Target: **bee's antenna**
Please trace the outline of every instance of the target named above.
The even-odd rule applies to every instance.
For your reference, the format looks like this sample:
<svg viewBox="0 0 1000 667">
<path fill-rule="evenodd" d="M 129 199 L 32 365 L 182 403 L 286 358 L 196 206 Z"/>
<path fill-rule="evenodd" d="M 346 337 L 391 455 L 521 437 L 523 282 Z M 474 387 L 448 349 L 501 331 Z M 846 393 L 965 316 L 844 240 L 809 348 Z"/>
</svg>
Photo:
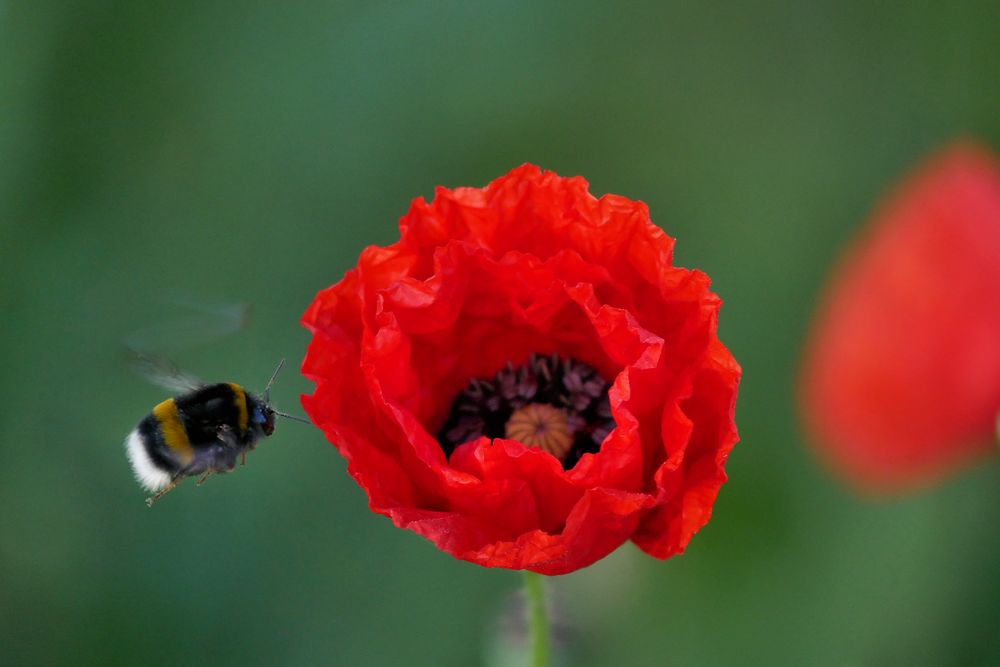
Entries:
<svg viewBox="0 0 1000 667">
<path fill-rule="evenodd" d="M 301 417 L 289 414 L 272 409 L 271 411 L 275 414 L 280 416 L 286 418 L 308 424 L 312 423 L 308 419 Z"/>
<path fill-rule="evenodd" d="M 281 370 L 285 362 L 285 359 L 281 359 L 266 386 L 264 392 L 264 399 L 268 410 L 273 414 L 296 421 L 308 424 L 312 423 L 308 419 L 279 411 L 270 407 L 269 391 L 278 374 Z"/>
<path fill-rule="evenodd" d="M 283 357 L 279 362 L 277 366 L 267 384 L 265 388 L 264 393 L 265 403 L 270 403 L 269 398 L 269 391 L 278 374 L 281 370 L 285 362 Z"/>
</svg>

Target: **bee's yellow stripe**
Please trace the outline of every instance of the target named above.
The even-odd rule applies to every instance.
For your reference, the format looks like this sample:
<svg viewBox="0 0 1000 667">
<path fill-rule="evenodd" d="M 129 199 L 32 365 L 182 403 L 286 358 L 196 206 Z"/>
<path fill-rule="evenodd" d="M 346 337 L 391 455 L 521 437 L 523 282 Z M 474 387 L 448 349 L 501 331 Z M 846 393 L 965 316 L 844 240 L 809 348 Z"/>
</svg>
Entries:
<svg viewBox="0 0 1000 667">
<path fill-rule="evenodd" d="M 247 398 L 245 390 L 239 385 L 234 383 L 229 383 L 234 395 L 234 403 L 238 412 L 238 425 L 241 433 L 246 433 L 248 426 L 248 415 Z"/>
<path fill-rule="evenodd" d="M 193 459 L 194 453 L 189 439 L 180 417 L 176 403 L 173 399 L 167 399 L 153 408 L 153 414 L 159 423 L 165 443 L 185 466 Z"/>
</svg>

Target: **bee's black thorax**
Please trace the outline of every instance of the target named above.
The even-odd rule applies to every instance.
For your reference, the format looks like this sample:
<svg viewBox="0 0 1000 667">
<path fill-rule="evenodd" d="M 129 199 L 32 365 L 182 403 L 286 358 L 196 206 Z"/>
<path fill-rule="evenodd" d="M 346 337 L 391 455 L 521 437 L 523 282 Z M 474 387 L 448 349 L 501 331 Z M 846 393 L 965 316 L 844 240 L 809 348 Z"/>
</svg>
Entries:
<svg viewBox="0 0 1000 667">
<path fill-rule="evenodd" d="M 192 446 L 204 446 L 218 441 L 220 425 L 228 427 L 235 437 L 238 444 L 247 444 L 246 439 L 249 434 L 249 416 L 251 407 L 248 403 L 248 396 L 245 390 L 237 384 L 222 383 L 207 386 L 187 394 L 175 398 L 178 413 Z"/>
</svg>

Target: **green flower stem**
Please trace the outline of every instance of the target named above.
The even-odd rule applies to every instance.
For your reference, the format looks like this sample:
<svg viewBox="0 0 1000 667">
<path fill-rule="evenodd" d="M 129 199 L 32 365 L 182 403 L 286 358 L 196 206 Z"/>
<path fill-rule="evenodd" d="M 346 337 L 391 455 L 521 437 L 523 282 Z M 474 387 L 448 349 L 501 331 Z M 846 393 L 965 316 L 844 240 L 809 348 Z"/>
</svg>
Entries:
<svg viewBox="0 0 1000 667">
<path fill-rule="evenodd" d="M 543 575 L 528 571 L 524 571 L 524 586 L 528 612 L 528 623 L 530 630 L 532 663 L 532 667 L 548 667 L 549 663 L 550 641 L 550 631 L 545 594 Z"/>
</svg>

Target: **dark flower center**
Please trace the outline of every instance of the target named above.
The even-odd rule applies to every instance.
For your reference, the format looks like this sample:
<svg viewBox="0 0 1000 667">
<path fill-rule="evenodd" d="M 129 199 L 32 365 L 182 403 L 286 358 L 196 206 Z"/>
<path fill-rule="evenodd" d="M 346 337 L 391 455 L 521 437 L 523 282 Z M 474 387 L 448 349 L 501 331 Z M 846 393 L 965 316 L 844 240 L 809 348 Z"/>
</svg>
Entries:
<svg viewBox="0 0 1000 667">
<path fill-rule="evenodd" d="M 597 453 L 603 440 L 615 426 L 608 398 L 609 384 L 589 365 L 553 354 L 549 356 L 532 355 L 528 363 L 518 368 L 509 363 L 492 380 L 473 379 L 454 401 L 447 419 L 437 437 L 447 457 L 458 445 L 482 436 L 491 438 L 504 437 L 520 441 L 530 447 L 539 447 L 559 459 L 566 470 L 573 467 L 584 453 Z"/>
</svg>

